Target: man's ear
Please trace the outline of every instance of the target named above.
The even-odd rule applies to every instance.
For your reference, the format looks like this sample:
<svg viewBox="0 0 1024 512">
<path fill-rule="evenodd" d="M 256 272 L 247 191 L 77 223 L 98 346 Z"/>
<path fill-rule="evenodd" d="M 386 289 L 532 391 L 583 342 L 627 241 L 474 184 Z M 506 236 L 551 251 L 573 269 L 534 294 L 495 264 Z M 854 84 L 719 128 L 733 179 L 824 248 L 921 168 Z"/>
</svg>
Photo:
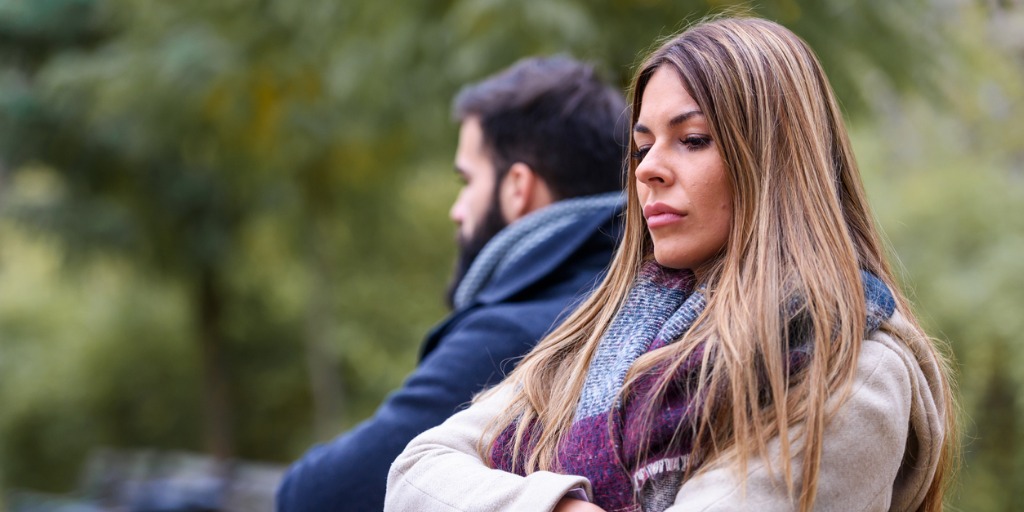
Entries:
<svg viewBox="0 0 1024 512">
<path fill-rule="evenodd" d="M 554 202 L 553 194 L 544 180 L 539 176 L 525 163 L 517 162 L 511 166 L 500 185 L 499 198 L 502 215 L 506 222 L 511 223 L 531 212 Z"/>
</svg>

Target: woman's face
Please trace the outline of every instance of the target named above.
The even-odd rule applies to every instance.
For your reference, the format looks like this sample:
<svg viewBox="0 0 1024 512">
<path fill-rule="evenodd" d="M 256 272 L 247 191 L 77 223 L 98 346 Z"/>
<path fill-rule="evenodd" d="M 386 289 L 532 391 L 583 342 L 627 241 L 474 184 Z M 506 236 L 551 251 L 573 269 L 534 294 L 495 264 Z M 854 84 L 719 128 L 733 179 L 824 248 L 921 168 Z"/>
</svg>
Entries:
<svg viewBox="0 0 1024 512">
<path fill-rule="evenodd" d="M 733 215 L 733 194 L 723 161 L 708 128 L 707 120 L 673 68 L 663 65 L 655 71 L 644 90 L 638 119 L 633 131 L 638 161 L 635 174 L 638 198 L 654 245 L 654 254 L 658 263 L 669 268 L 691 269 L 700 274 L 701 267 L 715 259 L 726 244 Z"/>
</svg>

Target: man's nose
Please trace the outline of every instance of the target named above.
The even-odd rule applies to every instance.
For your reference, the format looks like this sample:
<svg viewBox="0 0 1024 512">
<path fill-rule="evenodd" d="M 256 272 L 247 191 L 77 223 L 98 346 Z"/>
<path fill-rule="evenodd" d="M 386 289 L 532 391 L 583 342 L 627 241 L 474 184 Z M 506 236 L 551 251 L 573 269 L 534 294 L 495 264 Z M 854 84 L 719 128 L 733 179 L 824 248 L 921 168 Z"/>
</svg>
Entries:
<svg viewBox="0 0 1024 512">
<path fill-rule="evenodd" d="M 457 224 L 461 224 L 463 220 L 464 216 L 464 208 L 462 205 L 462 196 L 461 191 L 456 201 L 452 205 L 449 211 L 449 216 L 451 220 Z"/>
</svg>

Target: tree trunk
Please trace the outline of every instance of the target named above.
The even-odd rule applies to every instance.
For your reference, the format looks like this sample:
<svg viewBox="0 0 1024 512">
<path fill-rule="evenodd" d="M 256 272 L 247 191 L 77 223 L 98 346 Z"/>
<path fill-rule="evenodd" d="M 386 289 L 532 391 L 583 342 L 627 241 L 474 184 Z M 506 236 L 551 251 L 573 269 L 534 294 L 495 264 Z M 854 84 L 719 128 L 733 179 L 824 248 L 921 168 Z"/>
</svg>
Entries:
<svg viewBox="0 0 1024 512">
<path fill-rule="evenodd" d="M 234 444 L 232 424 L 233 419 L 228 387 L 228 372 L 224 355 L 224 341 L 222 328 L 224 295 L 213 269 L 203 269 L 200 273 L 195 304 L 197 309 L 198 331 L 202 369 L 202 377 L 204 442 L 207 451 L 216 458 L 224 460 L 234 456 Z"/>
<path fill-rule="evenodd" d="M 335 324 L 331 272 L 333 267 L 329 251 L 321 234 L 321 222 L 314 219 L 307 228 L 307 240 L 306 249 L 311 277 L 309 297 L 306 310 L 306 355 L 313 405 L 314 435 L 319 440 L 325 440 L 337 432 L 343 418 L 344 389 L 340 377 L 336 354 L 330 347 L 331 337 Z"/>
</svg>

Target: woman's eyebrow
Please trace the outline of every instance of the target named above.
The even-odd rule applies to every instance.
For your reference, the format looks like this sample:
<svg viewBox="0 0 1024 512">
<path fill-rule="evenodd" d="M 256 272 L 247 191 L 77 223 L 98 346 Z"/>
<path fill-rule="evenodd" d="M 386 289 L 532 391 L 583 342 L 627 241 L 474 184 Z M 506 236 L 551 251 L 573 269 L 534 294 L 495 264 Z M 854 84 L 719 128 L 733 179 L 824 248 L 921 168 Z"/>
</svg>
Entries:
<svg viewBox="0 0 1024 512">
<path fill-rule="evenodd" d="M 670 119 L 668 123 L 668 127 L 673 127 L 683 123 L 697 116 L 705 117 L 704 116 L 703 112 L 698 109 L 688 111 L 677 115 Z M 634 132 L 647 134 L 651 133 L 650 129 L 641 123 L 637 123 L 633 129 Z"/>
<path fill-rule="evenodd" d="M 670 120 L 668 124 L 670 127 L 678 125 L 683 123 L 694 117 L 699 116 L 703 117 L 704 116 L 703 112 L 698 109 L 697 109 L 679 114 L 674 117 Z"/>
</svg>

